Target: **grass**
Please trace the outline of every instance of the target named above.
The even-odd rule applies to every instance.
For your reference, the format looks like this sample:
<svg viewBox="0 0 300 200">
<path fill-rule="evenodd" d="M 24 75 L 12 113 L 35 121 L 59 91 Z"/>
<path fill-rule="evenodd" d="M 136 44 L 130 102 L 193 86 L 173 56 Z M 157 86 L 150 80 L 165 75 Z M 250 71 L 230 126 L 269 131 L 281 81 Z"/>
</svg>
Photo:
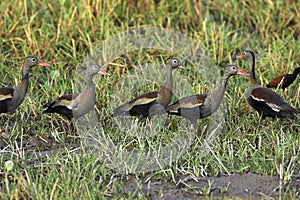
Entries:
<svg viewBox="0 0 300 200">
<path fill-rule="evenodd" d="M 171 162 L 157 169 L 128 174 L 118 173 L 118 169 L 110 166 L 81 146 L 77 132 L 68 130 L 66 121 L 58 115 L 42 115 L 41 105 L 45 102 L 75 90 L 77 73 L 88 54 L 96 54 L 95 50 L 102 42 L 124 31 L 147 26 L 162 27 L 181 32 L 197 41 L 216 63 L 231 59 L 235 56 L 242 53 L 245 48 L 250 47 L 258 54 L 257 75 L 263 86 L 273 77 L 282 73 L 291 72 L 299 64 L 300 2 L 247 1 L 239 3 L 235 1 L 209 1 L 196 3 L 192 1 L 139 1 L 90 1 L 84 0 L 79 3 L 57 0 L 51 3 L 44 1 L 21 1 L 17 3 L 7 0 L 1 2 L 0 29 L 1 40 L 0 47 L 0 86 L 15 85 L 21 80 L 20 66 L 24 56 L 36 54 L 44 61 L 51 63 L 49 68 L 37 67 L 32 70 L 28 93 L 23 103 L 15 112 L 1 116 L 0 122 L 2 129 L 9 133 L 9 138 L 5 140 L 0 156 L 0 199 L 72 199 L 79 198 L 94 199 L 98 197 L 109 198 L 135 198 L 140 192 L 131 193 L 124 189 L 123 181 L 132 177 L 141 179 L 150 173 L 152 181 L 163 179 L 176 182 L 176 177 L 181 174 L 194 174 L 198 176 L 214 176 L 250 172 L 277 176 L 288 181 L 292 174 L 299 174 L 300 123 L 288 120 L 267 120 L 266 125 L 261 125 L 256 114 L 245 102 L 245 93 L 248 87 L 248 79 L 243 77 L 234 77 L 229 80 L 226 96 L 227 102 L 225 109 L 227 110 L 221 133 L 211 146 L 211 150 L 203 154 L 205 129 L 214 120 L 206 119 L 200 121 L 199 132 L 193 144 L 176 162 Z M 140 63 L 147 61 L 155 63 L 175 54 L 181 58 L 180 52 L 170 52 L 150 49 L 124 53 L 104 64 L 111 77 L 97 77 L 93 80 L 97 85 L 97 116 L 106 136 L 110 137 L 119 151 L 129 150 L 135 152 L 147 151 L 151 147 L 156 148 L 161 144 L 166 144 L 177 136 L 175 131 L 182 122 L 173 116 L 172 123 L 152 136 L 142 137 L 123 133 L 110 117 L 112 110 L 117 104 L 134 96 L 131 88 L 117 88 L 120 78 Z M 175 71 L 177 84 L 183 75 L 191 87 L 185 94 L 207 92 L 209 83 L 205 82 L 198 66 L 190 66 L 188 71 Z M 281 90 L 277 90 L 290 104 L 299 109 L 300 92 L 297 80 L 284 95 Z M 151 77 L 145 85 L 137 86 L 136 91 L 140 93 L 156 89 L 164 80 L 163 73 L 155 71 L 162 76 L 155 83 Z M 33 151 L 61 150 L 50 157 L 42 156 L 38 160 L 31 157 Z M 8 160 L 12 160 L 14 164 L 13 170 L 8 171 L 3 164 Z M 244 71 L 249 70 L 243 61 L 237 63 Z M 111 100 L 115 97 L 119 97 L 117 103 Z M 295 191 L 291 196 L 300 194 Z M 94 141 L 99 145 L 102 141 Z M 139 197 L 146 198 L 147 194 Z"/>
</svg>

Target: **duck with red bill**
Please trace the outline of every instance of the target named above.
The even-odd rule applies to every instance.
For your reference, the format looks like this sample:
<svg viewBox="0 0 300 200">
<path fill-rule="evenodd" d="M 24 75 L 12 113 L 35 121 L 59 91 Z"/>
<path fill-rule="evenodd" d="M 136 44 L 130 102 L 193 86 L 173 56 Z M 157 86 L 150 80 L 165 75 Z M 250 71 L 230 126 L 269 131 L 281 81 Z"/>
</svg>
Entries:
<svg viewBox="0 0 300 200">
<path fill-rule="evenodd" d="M 50 66 L 49 64 L 42 61 L 37 58 L 39 57 L 33 56 L 29 56 L 24 59 L 24 60 L 22 68 L 22 79 L 19 85 L 18 85 L 14 87 L 6 87 L 0 88 L 0 113 L 4 113 L 13 111 L 21 105 L 24 99 L 28 89 L 29 83 L 29 77 L 30 69 L 35 66 Z"/>
<path fill-rule="evenodd" d="M 249 74 L 241 70 L 235 65 L 227 65 L 219 87 L 211 92 L 207 94 L 198 94 L 182 98 L 166 108 L 166 112 L 170 115 L 174 115 L 181 116 L 187 119 L 191 122 L 193 127 L 196 128 L 196 121 L 199 119 L 204 118 L 209 116 L 217 110 L 224 96 L 228 79 L 232 76 L 237 74 L 244 76 L 248 76 Z"/>
<path fill-rule="evenodd" d="M 289 118 L 297 120 L 296 114 L 299 113 L 291 106 L 281 97 L 273 91 L 267 88 L 263 87 L 259 84 L 255 74 L 255 55 L 253 51 L 248 49 L 243 52 L 243 54 L 235 57 L 238 59 L 242 59 L 246 60 L 249 66 L 250 70 L 250 86 L 246 94 L 246 98 L 249 105 L 260 114 L 261 118 L 263 119 L 266 117 L 277 118 L 275 117 L 284 118 Z"/>
<path fill-rule="evenodd" d="M 112 117 L 123 116 L 135 116 L 139 118 L 146 118 L 154 116 L 154 115 L 162 113 L 169 104 L 171 100 L 172 95 L 173 81 L 172 71 L 179 68 L 182 69 L 186 69 L 182 65 L 181 59 L 175 58 L 169 58 L 166 62 L 167 81 L 164 86 L 163 86 L 158 90 L 150 92 L 145 93 L 132 99 L 132 100 L 128 101 L 114 109 L 113 112 Z"/>
<path fill-rule="evenodd" d="M 101 74 L 105 76 L 109 76 L 109 73 L 108 73 L 102 69 L 103 68 L 98 65 L 94 64 L 89 64 L 91 65 L 88 65 L 85 71 L 86 72 L 86 76 L 87 86 L 85 90 L 80 93 L 76 93 L 64 95 L 58 98 L 43 105 L 44 106 L 42 107 L 47 109 L 42 113 L 56 113 L 60 114 L 64 116 L 69 120 L 73 118 L 78 118 L 88 113 L 94 108 L 96 99 L 95 86 L 93 80 L 93 76 L 97 74 Z"/>
</svg>

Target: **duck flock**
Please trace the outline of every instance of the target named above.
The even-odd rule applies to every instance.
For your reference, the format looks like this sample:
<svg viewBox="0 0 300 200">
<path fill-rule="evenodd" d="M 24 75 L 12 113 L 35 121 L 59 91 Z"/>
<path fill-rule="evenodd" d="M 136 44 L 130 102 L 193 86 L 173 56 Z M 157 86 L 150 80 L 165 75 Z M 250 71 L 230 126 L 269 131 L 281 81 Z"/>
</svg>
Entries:
<svg viewBox="0 0 300 200">
<path fill-rule="evenodd" d="M 170 105 L 172 94 L 172 88 L 173 82 L 172 73 L 172 69 L 183 68 L 181 60 L 177 58 L 169 58 L 166 62 L 167 82 L 159 90 L 146 93 L 126 102 L 113 110 L 111 117 L 124 116 L 135 116 L 139 118 L 146 118 L 166 113 L 170 115 L 182 116 L 190 121 L 193 126 L 196 126 L 196 120 L 207 117 L 217 110 L 224 96 L 228 79 L 234 75 L 249 76 L 249 74 L 239 69 L 237 66 L 228 64 L 225 69 L 220 85 L 210 93 L 204 94 L 196 94 L 182 98 Z M 236 56 L 236 59 L 243 59 L 248 63 L 250 71 L 250 86 L 246 93 L 246 98 L 249 105 L 260 114 L 261 120 L 267 117 L 276 118 L 289 118 L 293 120 L 297 120 L 298 111 L 290 105 L 280 96 L 270 88 L 274 88 L 281 87 L 283 90 L 293 83 L 300 71 L 300 67 L 296 68 L 292 74 L 284 74 L 273 79 L 267 86 L 268 88 L 261 86 L 258 82 L 255 72 L 255 55 L 252 50 L 246 49 L 242 55 Z M 64 95 L 43 105 L 44 113 L 58 113 L 70 120 L 73 118 L 78 118 L 88 113 L 94 108 L 96 99 L 95 86 L 92 79 L 95 74 L 101 74 L 105 76 L 110 76 L 98 64 L 92 64 L 87 66 L 85 71 L 86 77 L 86 88 L 83 92 Z M 22 104 L 28 89 L 29 83 L 29 73 L 31 68 L 35 66 L 49 66 L 49 64 L 42 61 L 35 56 L 29 56 L 24 59 L 22 70 L 22 79 L 18 86 L 0 88 L 0 113 L 12 112 Z"/>
</svg>

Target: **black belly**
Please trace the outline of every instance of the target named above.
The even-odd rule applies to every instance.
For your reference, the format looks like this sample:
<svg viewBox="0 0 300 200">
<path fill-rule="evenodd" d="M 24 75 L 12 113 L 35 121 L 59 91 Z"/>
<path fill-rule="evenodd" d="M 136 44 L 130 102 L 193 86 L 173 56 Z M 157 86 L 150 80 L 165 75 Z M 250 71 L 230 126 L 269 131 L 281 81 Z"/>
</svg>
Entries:
<svg viewBox="0 0 300 200">
<path fill-rule="evenodd" d="M 8 100 L 4 100 L 0 102 L 0 113 L 4 113 L 9 112 L 8 105 L 7 106 Z"/>
<path fill-rule="evenodd" d="M 250 106 L 254 109 L 261 115 L 262 119 L 263 119 L 266 117 L 277 118 L 275 117 L 283 118 L 287 117 L 292 119 L 295 117 L 293 113 L 291 111 L 287 110 L 281 110 L 278 112 L 275 111 L 271 108 L 263 101 L 257 101 L 250 97 L 247 100 Z"/>
<path fill-rule="evenodd" d="M 178 113 L 170 113 L 173 114 L 184 117 L 185 118 L 192 122 L 194 122 L 198 119 L 202 118 L 201 115 L 201 111 L 199 106 L 192 108 L 180 108 L 178 109 Z"/>
<path fill-rule="evenodd" d="M 129 110 L 129 114 L 132 116 L 137 116 L 141 118 L 144 118 L 158 114 L 162 112 L 164 108 L 159 104 L 155 101 L 154 101 L 147 104 L 138 105 L 134 106 Z"/>
<path fill-rule="evenodd" d="M 56 113 L 60 114 L 64 116 L 70 120 L 72 117 L 73 119 L 73 111 L 69 109 L 65 106 L 57 106 L 49 108 L 43 112 L 46 113 Z"/>
</svg>

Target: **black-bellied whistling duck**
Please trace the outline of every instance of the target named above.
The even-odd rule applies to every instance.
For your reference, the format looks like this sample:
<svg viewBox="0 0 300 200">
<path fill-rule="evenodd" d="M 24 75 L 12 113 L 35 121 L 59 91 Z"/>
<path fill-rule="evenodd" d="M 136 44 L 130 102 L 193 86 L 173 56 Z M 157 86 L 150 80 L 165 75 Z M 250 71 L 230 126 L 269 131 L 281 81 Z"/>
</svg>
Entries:
<svg viewBox="0 0 300 200">
<path fill-rule="evenodd" d="M 227 82 L 230 77 L 237 74 L 245 76 L 248 76 L 248 73 L 244 72 L 234 65 L 227 65 L 227 67 L 225 68 L 221 83 L 218 89 L 215 90 L 208 94 L 198 94 L 182 98 L 166 108 L 166 112 L 171 115 L 182 116 L 190 121 L 195 128 L 197 119 L 199 119 L 207 117 L 217 110 L 224 96 L 225 91 Z"/>
<path fill-rule="evenodd" d="M 266 87 L 271 88 L 277 88 L 280 84 L 280 87 L 284 90 L 292 84 L 296 78 L 299 73 L 300 75 L 300 67 L 296 67 L 298 68 L 295 68 L 292 74 L 284 74 L 276 77 L 270 82 L 266 85 Z"/>
<path fill-rule="evenodd" d="M 24 60 L 22 68 L 22 79 L 19 85 L 14 87 L 6 87 L 0 88 L 0 113 L 4 113 L 12 111 L 19 107 L 19 106 L 23 101 L 27 92 L 29 83 L 29 75 L 31 67 L 37 66 L 48 66 L 50 65 L 38 59 L 38 57 L 34 56 L 29 56 L 24 59 Z"/>
<path fill-rule="evenodd" d="M 250 67 L 250 86 L 246 94 L 246 98 L 249 105 L 257 111 L 260 115 L 263 120 L 265 117 L 269 117 L 276 118 L 274 117 L 286 118 L 297 119 L 296 116 L 297 111 L 287 103 L 278 94 L 271 90 L 267 88 L 261 86 L 258 82 L 255 75 L 255 54 L 250 50 L 245 50 L 243 54 L 236 57 L 238 59 L 245 59 Z"/>
<path fill-rule="evenodd" d="M 43 105 L 44 108 L 48 108 L 42 113 L 58 113 L 64 116 L 68 119 L 70 120 L 73 118 L 78 118 L 88 113 L 94 107 L 96 98 L 95 87 L 93 80 L 92 80 L 94 75 L 98 73 L 104 75 L 104 76 L 108 76 L 110 75 L 106 72 L 99 66 L 95 64 L 90 64 L 92 65 L 88 65 L 85 71 L 86 73 L 86 77 L 87 85 L 85 91 L 78 93 L 64 95 L 60 97 L 55 100 L 50 102 Z"/>
<path fill-rule="evenodd" d="M 180 68 L 184 69 L 180 60 L 176 58 L 171 58 L 166 61 L 167 80 L 164 86 L 157 91 L 149 92 L 137 97 L 114 109 L 112 116 L 114 117 L 119 116 L 136 116 L 140 118 L 145 118 L 162 112 L 162 109 L 166 107 L 170 102 L 172 94 L 173 81 L 172 72 L 173 69 Z"/>
</svg>

